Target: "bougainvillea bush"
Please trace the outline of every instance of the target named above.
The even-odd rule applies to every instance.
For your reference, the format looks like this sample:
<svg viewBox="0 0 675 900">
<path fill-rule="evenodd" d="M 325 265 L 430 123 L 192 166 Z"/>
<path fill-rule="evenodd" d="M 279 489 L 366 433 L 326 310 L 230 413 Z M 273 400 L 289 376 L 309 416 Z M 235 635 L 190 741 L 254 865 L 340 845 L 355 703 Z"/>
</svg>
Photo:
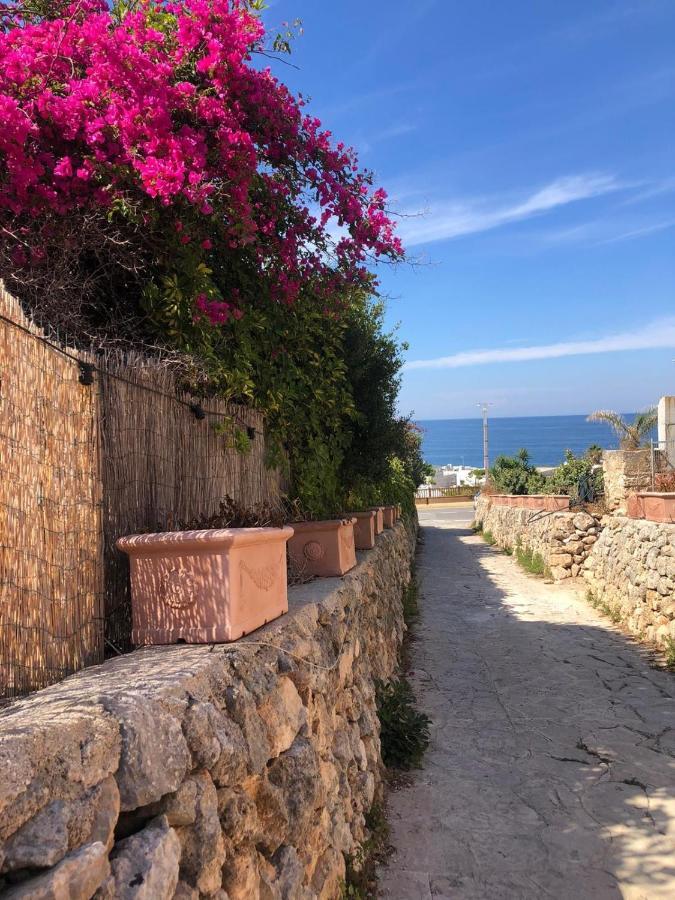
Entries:
<svg viewBox="0 0 675 900">
<path fill-rule="evenodd" d="M 0 2 L 0 274 L 40 324 L 85 342 L 111 342 L 179 351 L 180 359 L 196 361 L 187 384 L 196 392 L 216 394 L 260 408 L 267 418 L 272 463 L 289 461 L 291 492 L 311 515 L 337 514 L 351 498 L 397 500 L 412 484 L 404 423 L 396 418 L 400 346 L 383 332 L 372 262 L 401 260 L 404 253 L 386 209 L 386 195 L 359 166 L 353 151 L 335 140 L 268 68 L 269 43 L 259 16 L 260 0 L 116 0 L 110 6 L 102 0 L 29 0 L 22 4 Z M 410 458 L 419 459 L 419 441 Z"/>
<path fill-rule="evenodd" d="M 269 70 L 257 65 L 265 46 L 265 32 L 252 3 L 245 0 L 146 0 L 109 6 L 101 0 L 1 6 L 0 59 L 0 213 L 3 276 L 38 310 L 50 303 L 47 320 L 72 328 L 76 312 L 90 329 L 137 318 L 140 309 L 176 336 L 202 317 L 216 326 L 246 313 L 247 303 L 268 301 L 291 306 L 303 292 L 330 315 L 339 307 L 346 289 L 372 284 L 367 264 L 371 258 L 399 259 L 403 252 L 385 209 L 386 196 L 358 166 L 353 151 L 337 142 Z M 45 284 L 51 289 L 49 299 L 40 293 Z"/>
</svg>

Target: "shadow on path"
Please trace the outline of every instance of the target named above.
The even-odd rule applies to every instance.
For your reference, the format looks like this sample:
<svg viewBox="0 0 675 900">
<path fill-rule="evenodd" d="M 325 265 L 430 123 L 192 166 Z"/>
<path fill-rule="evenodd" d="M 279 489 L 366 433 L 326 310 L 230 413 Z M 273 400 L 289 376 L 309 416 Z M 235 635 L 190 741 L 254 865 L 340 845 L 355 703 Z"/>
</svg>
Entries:
<svg viewBox="0 0 675 900">
<path fill-rule="evenodd" d="M 643 652 L 567 587 L 546 584 L 523 573 L 512 558 L 488 547 L 468 530 L 431 514 L 422 517 L 424 546 L 418 559 L 423 611 L 412 650 L 413 680 L 421 708 L 433 718 L 432 742 L 422 770 L 414 774 L 410 785 L 390 796 L 390 818 L 395 854 L 381 876 L 381 895 L 402 900 L 426 898 L 632 898 L 675 898 L 675 676 L 651 669 Z"/>
</svg>

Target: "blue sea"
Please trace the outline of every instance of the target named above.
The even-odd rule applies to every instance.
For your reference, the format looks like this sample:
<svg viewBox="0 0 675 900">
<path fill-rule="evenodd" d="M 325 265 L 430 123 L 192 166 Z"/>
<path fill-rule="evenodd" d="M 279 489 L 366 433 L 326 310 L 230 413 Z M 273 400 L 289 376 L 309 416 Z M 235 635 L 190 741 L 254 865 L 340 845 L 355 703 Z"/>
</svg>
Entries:
<svg viewBox="0 0 675 900">
<path fill-rule="evenodd" d="M 491 464 L 499 454 L 513 455 L 521 448 L 527 448 L 534 466 L 556 466 L 563 460 L 565 449 L 570 449 L 576 454 L 581 454 L 592 444 L 597 444 L 606 449 L 617 449 L 618 441 L 612 430 L 606 424 L 587 421 L 584 415 L 567 416 L 496 418 L 489 419 L 489 452 Z M 482 468 L 482 418 L 417 421 L 423 432 L 423 454 L 426 461 L 434 465 L 464 465 Z M 634 414 L 627 414 L 628 421 Z"/>
</svg>

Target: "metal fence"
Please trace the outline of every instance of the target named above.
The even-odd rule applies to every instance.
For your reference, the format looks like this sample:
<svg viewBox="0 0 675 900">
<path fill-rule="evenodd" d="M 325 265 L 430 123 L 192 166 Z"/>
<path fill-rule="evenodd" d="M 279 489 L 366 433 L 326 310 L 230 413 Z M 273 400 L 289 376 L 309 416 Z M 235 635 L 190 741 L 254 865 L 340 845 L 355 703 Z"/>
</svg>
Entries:
<svg viewBox="0 0 675 900">
<path fill-rule="evenodd" d="M 652 439 L 650 443 L 650 466 L 651 490 L 660 490 L 675 491 L 675 432 L 672 437 L 662 441 Z"/>
<path fill-rule="evenodd" d="M 415 498 L 417 502 L 424 502 L 437 501 L 445 499 L 460 498 L 464 498 L 469 499 L 473 498 L 480 489 L 479 487 L 471 486 L 446 487 L 442 488 L 431 485 L 422 485 L 416 490 Z"/>
<path fill-rule="evenodd" d="M 81 354 L 52 343 L 25 318 L 18 303 L 0 288 L 0 697 L 12 697 L 43 687 L 83 667 L 101 661 L 106 653 L 130 649 L 131 618 L 126 559 L 115 549 L 115 539 L 124 534 L 153 530 L 214 513 L 227 494 L 244 506 L 278 500 L 281 476 L 267 468 L 263 418 L 256 412 L 217 400 L 196 404 L 194 398 L 176 393 L 170 369 L 142 356 Z M 232 438 L 235 429 L 243 429 L 250 438 L 250 452 L 239 453 Z"/>
</svg>

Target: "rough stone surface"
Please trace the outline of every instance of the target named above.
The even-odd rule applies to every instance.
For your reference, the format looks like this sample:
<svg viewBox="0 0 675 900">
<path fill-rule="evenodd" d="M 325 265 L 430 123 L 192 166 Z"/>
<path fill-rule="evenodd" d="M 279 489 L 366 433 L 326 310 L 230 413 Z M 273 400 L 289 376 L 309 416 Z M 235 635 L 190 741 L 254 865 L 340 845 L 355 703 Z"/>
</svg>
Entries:
<svg viewBox="0 0 675 900">
<path fill-rule="evenodd" d="M 112 884 L 107 886 L 111 896 L 120 900 L 171 900 L 178 884 L 181 845 L 175 830 L 170 827 L 164 816 L 151 821 L 149 825 L 138 833 L 119 842 L 112 851 Z"/>
<path fill-rule="evenodd" d="M 486 495 L 478 500 L 474 521 L 492 534 L 497 546 L 506 549 L 514 549 L 518 544 L 525 550 L 539 554 L 548 568 L 554 581 L 560 581 L 577 576 L 591 550 L 601 526 L 599 519 L 585 512 L 544 512 L 506 506 Z"/>
<path fill-rule="evenodd" d="M 18 885 L 3 892 L 2 896 L 8 900 L 89 900 L 110 874 L 110 866 L 106 847 L 98 841 L 80 848 L 63 859 L 53 868 L 41 875 L 29 879 Z"/>
<path fill-rule="evenodd" d="M 657 450 L 654 455 L 654 473 L 652 469 L 652 457 L 651 448 L 632 451 L 615 450 L 603 452 L 604 491 L 607 506 L 610 511 L 625 514 L 627 501 L 630 494 L 653 489 L 653 474 L 664 470 L 666 466 L 665 457 Z"/>
<path fill-rule="evenodd" d="M 620 517 L 606 517 L 605 527 L 584 567 L 583 576 L 594 601 L 604 605 L 636 635 L 665 648 L 675 637 L 675 524 L 651 522 Z"/>
<path fill-rule="evenodd" d="M 0 872 L 0 890 L 34 873 L 34 867 L 52 867 L 42 877 L 63 882 L 73 851 L 100 840 L 106 867 L 109 848 L 112 873 L 102 873 L 96 899 L 177 897 L 221 900 L 338 898 L 345 871 L 344 854 L 353 853 L 367 836 L 365 819 L 382 778 L 374 683 L 394 674 L 403 633 L 401 596 L 409 580 L 415 534 L 401 524 L 379 536 L 374 550 L 359 555 L 359 565 L 342 579 L 324 579 L 289 589 L 289 614 L 233 645 L 147 648 L 84 671 L 9 707 L 0 716 Z"/>
<path fill-rule="evenodd" d="M 448 513 L 434 509 L 420 513 L 424 543 L 417 565 L 421 580 L 421 618 L 412 647 L 413 680 L 420 706 L 433 718 L 432 741 L 421 771 L 413 773 L 410 784 L 390 795 L 391 842 L 397 850 L 381 880 L 382 894 L 397 900 L 448 898 L 455 900 L 671 900 L 675 895 L 675 676 L 651 668 L 643 653 L 588 604 L 570 582 L 550 586 L 523 573 L 513 559 L 486 546 L 481 538 L 448 522 Z"/>
</svg>

